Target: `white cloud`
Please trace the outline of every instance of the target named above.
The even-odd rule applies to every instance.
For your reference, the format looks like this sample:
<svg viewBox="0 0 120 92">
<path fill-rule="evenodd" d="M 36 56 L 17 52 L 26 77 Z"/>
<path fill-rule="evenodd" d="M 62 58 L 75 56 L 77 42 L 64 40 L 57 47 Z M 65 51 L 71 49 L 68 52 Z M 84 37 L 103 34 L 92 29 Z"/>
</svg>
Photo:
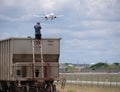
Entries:
<svg viewBox="0 0 120 92">
<path fill-rule="evenodd" d="M 72 5 L 71 10 L 74 11 L 73 15 L 75 16 L 74 12 L 75 13 L 77 13 L 75 14 L 79 16 L 77 17 L 81 17 L 85 18 L 83 17 L 94 19 L 109 19 L 116 18 L 114 17 L 120 18 L 119 16 L 120 14 L 119 9 L 119 5 L 117 4 L 120 4 L 119 0 L 73 0 L 75 1 L 71 2 Z"/>
<path fill-rule="evenodd" d="M 88 30 L 86 31 L 82 30 L 84 31 L 79 31 L 71 32 L 69 35 L 74 38 L 77 38 L 81 40 L 90 40 L 88 41 L 93 40 L 106 39 L 109 38 L 110 34 L 109 36 L 109 32 L 108 34 L 106 30 Z M 97 39 L 97 38 L 98 38 L 99 39 Z"/>
<path fill-rule="evenodd" d="M 81 53 L 81 58 L 87 59 L 85 58 L 87 57 L 98 58 L 99 56 L 104 58 L 105 55 L 105 57 L 110 56 L 110 57 L 119 55 L 120 51 L 119 49 L 120 45 L 119 43 L 120 29 L 120 21 L 119 23 L 120 15 L 119 17 L 120 13 L 119 11 L 120 7 L 120 1 L 118 0 L 34 0 L 36 1 L 30 0 L 1 0 L 0 3 L 0 18 L 0 22 L 3 26 L 2 25 L 2 30 L 0 33 L 0 39 L 1 39 L 12 36 L 18 36 L 35 35 L 31 32 L 33 32 L 32 25 L 35 26 L 32 23 L 36 22 L 37 18 L 35 21 L 32 16 L 34 14 L 38 15 L 42 15 L 46 12 L 44 11 L 50 12 L 61 13 L 65 15 L 62 19 L 53 21 L 45 21 L 41 23 L 43 28 L 41 31 L 42 31 L 43 35 L 47 36 L 61 36 L 63 37 L 62 44 L 62 51 L 64 55 L 67 53 L 71 52 L 70 54 L 74 55 L 73 60 L 78 58 L 78 60 Z M 22 22 L 24 26 L 20 27 L 20 26 Z M 30 21 L 26 23 L 25 24 L 24 22 L 26 21 Z M 12 21 L 10 22 L 5 22 L 7 21 Z M 1 23 L 4 21 L 4 24 Z M 26 28 L 29 27 L 28 29 Z"/>
<path fill-rule="evenodd" d="M 44 8 L 45 9 L 49 11 L 50 9 L 50 11 L 55 10 L 57 10 L 63 7 L 69 0 L 55 0 L 57 1 L 51 0 L 34 0 L 36 1 L 28 0 L 22 0 L 18 1 L 14 0 L 8 0 L 10 1 L 6 0 L 3 0 L 1 3 L 2 6 L 1 7 L 3 11 L 9 8 L 17 6 L 17 7 L 25 9 L 23 10 L 29 13 L 37 12 L 43 10 L 44 12 Z"/>
<path fill-rule="evenodd" d="M 26 19 L 27 17 L 31 18 L 29 17 L 35 14 L 42 15 L 46 13 L 46 12 L 50 13 L 49 12 L 59 11 L 58 10 L 63 8 L 67 3 L 69 0 L 59 0 L 53 1 L 55 0 L 34 0 L 36 1 L 28 0 L 22 0 L 18 1 L 14 0 L 8 0 L 10 1 L 6 0 L 3 0 L 0 4 L 0 20 L 1 18 L 5 20 L 12 21 L 12 20 L 15 21 Z M 19 14 L 20 17 L 17 16 L 19 15 L 16 16 L 15 17 L 16 13 L 17 12 L 13 12 L 16 8 L 16 11 L 19 11 L 20 14 Z M 9 12 L 11 11 L 11 14 L 9 15 L 6 13 Z M 11 15 L 14 15 L 14 17 L 11 17 Z"/>
<path fill-rule="evenodd" d="M 118 47 L 118 44 L 120 47 L 120 44 L 117 43 L 112 41 L 106 40 L 99 40 L 93 41 L 85 40 L 73 39 L 69 39 L 71 40 L 66 40 L 64 44 L 65 44 L 64 47 L 63 51 L 66 56 L 69 52 L 71 56 L 74 55 L 72 56 L 76 58 L 74 58 L 68 57 L 75 60 L 77 59 L 84 60 L 87 58 L 89 60 L 88 62 L 91 60 L 89 59 L 94 60 L 95 60 L 95 59 L 100 61 L 102 60 L 106 60 L 110 61 L 107 59 L 112 58 L 114 60 L 117 56 L 119 60 L 119 57 L 118 56 L 120 55 L 120 51 Z"/>
<path fill-rule="evenodd" d="M 0 34 L 0 39 L 3 39 L 11 37 L 9 33 L 5 32 L 1 33 Z"/>
<path fill-rule="evenodd" d="M 24 16 L 13 18 L 15 17 L 9 17 L 4 15 L 0 15 L 0 20 L 3 20 L 13 22 L 26 21 L 30 21 L 33 17 L 34 19 L 33 15 L 22 15 Z"/>
<path fill-rule="evenodd" d="M 111 18 L 111 16 L 118 16 L 119 12 L 117 10 L 115 5 L 120 2 L 117 2 L 117 0 L 95 0 L 97 1 L 93 0 L 73 0 L 75 1 L 71 0 L 34 0 L 36 1 L 28 0 L 20 0 L 19 2 L 15 0 L 2 0 L 0 4 L 0 14 L 4 15 L 5 14 L 5 12 L 9 11 L 10 10 L 15 9 L 17 6 L 19 12 L 24 12 L 24 14 L 28 15 L 39 14 L 41 15 L 45 13 L 45 11 L 50 12 L 59 12 L 59 10 L 61 10 L 65 12 L 64 13 L 70 14 L 68 15 L 67 16 L 75 17 L 74 16 L 78 18 L 82 16 L 82 17 L 93 18 Z M 22 16 L 26 16 L 24 15 L 19 15 Z M 20 9 L 22 10 L 19 11 L 19 9 Z M 9 16 L 7 15 L 5 15 L 5 16 Z M 65 11 L 63 10 L 67 10 Z M 14 14 L 15 16 L 15 13 Z M 67 17 L 66 18 L 67 20 Z"/>
<path fill-rule="evenodd" d="M 52 35 L 56 34 L 60 34 L 58 35 L 63 34 L 65 33 L 65 34 L 69 33 L 69 30 L 56 29 L 45 29 L 46 31 L 46 33 L 51 35 L 52 33 Z M 44 31 L 43 30 L 43 32 L 44 32 Z"/>
<path fill-rule="evenodd" d="M 106 43 L 102 40 L 93 40 L 91 41 L 87 40 L 73 39 L 69 39 L 71 40 L 66 40 L 65 43 L 67 45 L 73 47 L 71 46 L 76 47 L 82 48 L 86 49 L 84 48 L 89 49 L 89 48 L 92 49 L 98 47 L 103 47 L 105 44 Z"/>
<path fill-rule="evenodd" d="M 71 35 L 73 37 L 81 38 L 85 39 L 83 38 L 87 38 L 89 39 L 94 37 L 95 39 L 96 37 L 101 39 L 103 38 L 104 40 L 104 38 L 107 39 L 111 39 L 116 38 L 115 34 L 116 35 L 120 36 L 120 30 L 119 32 L 120 27 L 120 23 L 117 21 L 95 21 L 97 20 L 93 21 L 89 21 L 90 20 L 86 21 L 82 21 L 77 23 L 76 21 L 76 24 L 70 25 L 71 26 L 69 27 L 74 29 L 74 32 L 72 32 L 68 35 Z"/>
</svg>

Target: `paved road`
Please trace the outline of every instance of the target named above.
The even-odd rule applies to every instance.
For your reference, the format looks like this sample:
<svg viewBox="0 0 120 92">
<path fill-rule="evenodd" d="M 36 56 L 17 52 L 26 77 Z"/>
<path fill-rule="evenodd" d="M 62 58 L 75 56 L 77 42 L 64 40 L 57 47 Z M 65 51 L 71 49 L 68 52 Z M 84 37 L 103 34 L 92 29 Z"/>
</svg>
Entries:
<svg viewBox="0 0 120 92">
<path fill-rule="evenodd" d="M 91 81 L 79 81 L 71 80 L 67 80 L 66 83 L 73 84 L 84 84 L 97 85 L 107 85 L 116 86 L 120 86 L 120 82 L 103 82 Z"/>
</svg>

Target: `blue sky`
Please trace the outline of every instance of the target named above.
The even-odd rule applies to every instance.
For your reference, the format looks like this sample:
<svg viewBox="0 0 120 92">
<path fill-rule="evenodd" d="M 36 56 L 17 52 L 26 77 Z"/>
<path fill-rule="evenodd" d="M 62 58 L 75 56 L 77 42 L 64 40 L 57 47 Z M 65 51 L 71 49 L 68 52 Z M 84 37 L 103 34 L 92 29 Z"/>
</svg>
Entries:
<svg viewBox="0 0 120 92">
<path fill-rule="evenodd" d="M 60 62 L 77 63 L 89 63 L 106 62 L 111 63 L 116 62 L 120 62 L 120 0 L 0 0 L 0 39 L 4 39 L 10 37 L 25 37 L 29 36 L 34 37 L 34 30 L 33 26 L 39 21 L 41 22 L 42 29 L 42 33 L 43 37 L 60 37 L 62 38 L 61 43 L 61 49 Z M 43 19 L 33 17 L 33 15 L 39 15 L 41 16 L 45 14 L 45 11 L 49 12 L 47 13 L 53 12 L 57 15 L 64 15 L 64 17 L 58 18 L 54 20 L 49 20 L 47 21 Z"/>
</svg>

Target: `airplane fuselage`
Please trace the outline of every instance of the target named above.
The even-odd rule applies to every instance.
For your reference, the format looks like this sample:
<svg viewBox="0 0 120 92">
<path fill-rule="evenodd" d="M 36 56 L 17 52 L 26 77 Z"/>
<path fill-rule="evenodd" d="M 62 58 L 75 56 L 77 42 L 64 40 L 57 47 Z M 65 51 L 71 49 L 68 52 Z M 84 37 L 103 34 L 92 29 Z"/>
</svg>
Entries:
<svg viewBox="0 0 120 92">
<path fill-rule="evenodd" d="M 44 16 L 46 17 L 44 18 L 49 19 L 53 19 L 57 17 L 53 14 L 55 13 L 51 13 Z"/>
</svg>

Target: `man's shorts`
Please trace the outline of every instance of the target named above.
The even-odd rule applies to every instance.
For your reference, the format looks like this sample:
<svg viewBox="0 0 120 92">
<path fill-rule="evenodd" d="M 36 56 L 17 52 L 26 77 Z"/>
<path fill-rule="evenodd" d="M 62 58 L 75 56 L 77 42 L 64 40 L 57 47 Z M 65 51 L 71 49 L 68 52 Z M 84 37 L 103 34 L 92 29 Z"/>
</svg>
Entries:
<svg viewBox="0 0 120 92">
<path fill-rule="evenodd" d="M 35 34 L 35 39 L 40 40 L 41 40 L 41 34 Z"/>
</svg>

